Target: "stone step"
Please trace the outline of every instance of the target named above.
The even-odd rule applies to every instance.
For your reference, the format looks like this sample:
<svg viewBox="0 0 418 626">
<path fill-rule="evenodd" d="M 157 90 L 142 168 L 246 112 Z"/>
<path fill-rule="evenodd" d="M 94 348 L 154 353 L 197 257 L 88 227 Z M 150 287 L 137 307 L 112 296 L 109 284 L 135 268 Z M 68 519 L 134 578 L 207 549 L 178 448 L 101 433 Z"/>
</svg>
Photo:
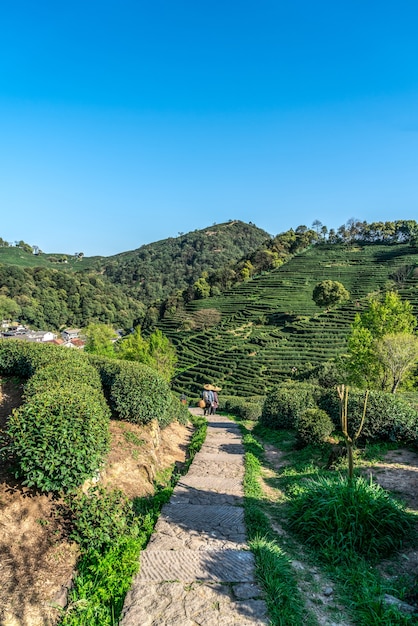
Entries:
<svg viewBox="0 0 418 626">
<path fill-rule="evenodd" d="M 267 626 L 269 622 L 265 604 L 261 597 L 261 593 L 258 586 L 248 583 L 234 585 L 229 584 L 196 582 L 191 584 L 185 584 L 180 582 L 160 583 L 154 583 L 149 582 L 136 582 L 127 596 L 120 626 L 194 626 L 198 624 L 202 626 Z"/>
<path fill-rule="evenodd" d="M 140 570 L 137 580 L 141 582 L 150 581 L 154 582 L 175 581 L 190 583 L 197 581 L 209 581 L 229 583 L 246 582 L 254 582 L 254 557 L 250 551 L 242 550 L 215 550 L 201 551 L 183 550 L 179 551 L 165 550 L 147 550 L 141 553 L 140 562 Z"/>
</svg>

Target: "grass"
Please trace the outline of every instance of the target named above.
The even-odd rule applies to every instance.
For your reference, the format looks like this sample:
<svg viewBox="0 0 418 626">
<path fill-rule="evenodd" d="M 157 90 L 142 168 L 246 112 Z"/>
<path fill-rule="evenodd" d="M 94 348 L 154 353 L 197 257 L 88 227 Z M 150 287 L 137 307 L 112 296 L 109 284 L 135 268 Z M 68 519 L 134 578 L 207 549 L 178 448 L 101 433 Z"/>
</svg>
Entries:
<svg viewBox="0 0 418 626">
<path fill-rule="evenodd" d="M 169 500 L 175 484 L 180 476 L 172 467 L 170 472 L 160 473 L 155 483 L 155 491 L 154 496 L 134 499 L 133 506 L 135 523 L 126 527 L 114 541 L 108 542 L 105 548 L 100 551 L 96 550 L 95 541 L 88 542 L 79 540 L 83 547 L 81 557 L 77 565 L 77 575 L 74 581 L 74 586 L 70 593 L 68 606 L 62 615 L 60 626 L 117 626 L 123 606 L 125 596 L 139 567 L 139 553 L 146 545 L 152 533 L 164 503 Z M 195 455 L 202 445 L 206 437 L 207 421 L 201 417 L 190 416 L 195 429 L 188 447 L 188 458 L 182 473 L 186 473 Z M 107 529 L 103 528 L 100 536 L 104 535 Z M 109 524 L 109 518 L 104 523 Z"/>
<path fill-rule="evenodd" d="M 263 506 L 263 493 L 259 481 L 261 470 L 261 463 L 264 453 L 263 448 L 260 444 L 250 433 L 245 433 L 243 439 L 245 449 L 244 506 L 246 523 L 250 547 L 254 554 L 256 563 L 256 576 L 265 594 L 271 624 L 275 626 L 294 626 L 303 625 L 312 626 L 316 623 L 306 612 L 303 599 L 298 589 L 296 578 L 289 557 L 279 544 Z"/>
<path fill-rule="evenodd" d="M 314 597 L 314 588 L 309 578 L 309 571 L 315 571 L 316 575 L 330 581 L 334 591 L 332 603 L 327 610 L 337 612 L 341 606 L 345 615 L 341 618 L 363 626 L 410 626 L 418 623 L 417 617 L 400 611 L 397 607 L 387 605 L 383 600 L 386 593 L 408 602 L 416 602 L 416 576 L 400 573 L 404 570 L 398 563 L 396 554 L 389 562 L 393 564 L 391 576 L 383 576 L 375 562 L 380 557 L 379 548 L 371 549 L 371 554 L 367 545 L 366 556 L 353 549 L 345 550 L 343 545 L 365 530 L 361 527 L 371 522 L 378 534 L 380 522 L 393 527 L 383 532 L 383 540 L 387 541 L 387 534 L 395 535 L 394 544 L 399 540 L 403 524 L 404 533 L 412 546 L 417 520 L 383 490 L 358 479 L 357 483 L 361 494 L 350 513 L 344 510 L 336 515 L 344 515 L 360 525 L 360 530 L 355 531 L 349 526 L 344 529 L 336 517 L 327 518 L 326 510 L 331 511 L 339 498 L 338 485 L 347 492 L 347 481 L 326 470 L 326 454 L 323 448 L 311 446 L 299 451 L 293 448 L 294 435 L 289 431 L 273 431 L 258 424 L 240 422 L 246 448 L 245 505 L 250 544 L 255 553 L 258 578 L 266 594 L 272 623 L 281 625 L 317 623 L 315 615 L 308 615 L 300 589 Z M 280 468 L 269 467 L 268 479 L 264 479 L 268 486 L 284 491 L 285 496 L 274 502 L 264 495 L 261 479 L 268 464 L 264 450 L 265 445 L 273 446 L 282 452 L 284 463 Z M 295 516 L 303 531 L 302 536 L 287 526 L 292 500 L 309 492 L 309 483 L 317 486 L 316 497 L 307 502 Z M 357 463 L 368 466 L 371 459 L 381 458 L 389 446 L 375 445 L 358 454 Z M 341 545 L 335 544 L 328 554 L 321 547 L 339 523 Z M 291 565 L 292 561 L 302 561 L 304 570 L 295 570 Z M 306 511 L 313 518 L 311 526 L 304 528 Z M 277 524 L 289 530 L 278 535 L 273 532 Z M 334 558 L 340 549 L 345 558 Z M 316 537 L 317 546 L 310 540 L 312 535 Z M 339 622 L 334 615 L 330 621 Z M 401 510 L 401 523 L 397 516 Z M 389 550 L 397 546 L 388 545 Z"/>
</svg>

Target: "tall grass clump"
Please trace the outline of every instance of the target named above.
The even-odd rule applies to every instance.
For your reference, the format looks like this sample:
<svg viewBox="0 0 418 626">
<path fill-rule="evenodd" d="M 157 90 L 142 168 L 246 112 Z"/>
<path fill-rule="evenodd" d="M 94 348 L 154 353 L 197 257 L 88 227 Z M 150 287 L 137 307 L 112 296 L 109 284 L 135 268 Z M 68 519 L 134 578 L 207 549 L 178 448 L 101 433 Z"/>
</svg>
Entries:
<svg viewBox="0 0 418 626">
<path fill-rule="evenodd" d="M 373 563 L 399 549 L 412 530 L 414 522 L 401 503 L 394 499 L 381 487 L 360 477 L 351 481 L 343 476 L 329 478 L 320 476 L 314 480 L 309 480 L 302 486 L 295 487 L 291 490 L 289 508 L 289 528 L 309 546 L 316 549 L 322 558 L 329 563 L 336 564 L 346 562 L 358 554 Z"/>
</svg>

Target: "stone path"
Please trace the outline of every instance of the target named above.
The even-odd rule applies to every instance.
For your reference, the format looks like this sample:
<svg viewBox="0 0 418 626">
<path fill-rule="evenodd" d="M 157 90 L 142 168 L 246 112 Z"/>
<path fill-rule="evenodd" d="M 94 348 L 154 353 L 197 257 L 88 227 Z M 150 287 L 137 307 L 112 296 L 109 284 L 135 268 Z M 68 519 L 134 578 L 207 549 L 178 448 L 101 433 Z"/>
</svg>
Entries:
<svg viewBox="0 0 418 626">
<path fill-rule="evenodd" d="M 126 598 L 120 626 L 250 626 L 268 624 L 265 602 L 254 578 L 254 558 L 247 546 L 244 521 L 242 480 L 244 474 L 243 449 L 239 428 L 229 419 L 216 415 L 208 417 L 208 428 L 206 440 L 193 462 L 187 475 L 178 482 L 170 502 L 164 506 L 148 546 L 141 554 L 140 570 Z"/>
</svg>

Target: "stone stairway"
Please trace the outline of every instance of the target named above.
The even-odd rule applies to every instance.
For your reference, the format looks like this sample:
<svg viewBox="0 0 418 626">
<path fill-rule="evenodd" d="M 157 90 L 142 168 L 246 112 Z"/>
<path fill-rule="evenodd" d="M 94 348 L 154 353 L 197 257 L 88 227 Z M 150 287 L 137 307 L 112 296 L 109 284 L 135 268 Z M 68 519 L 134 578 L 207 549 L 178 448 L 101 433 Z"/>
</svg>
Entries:
<svg viewBox="0 0 418 626">
<path fill-rule="evenodd" d="M 150 542 L 140 558 L 140 569 L 126 598 L 120 626 L 230 626 L 265 625 L 269 623 L 262 594 L 254 579 L 254 559 L 246 543 L 243 504 L 244 453 L 239 428 L 229 419 L 216 415 L 208 417 L 208 428 L 206 440 L 200 452 L 196 456 L 187 475 L 179 481 L 168 504 L 164 505 Z"/>
</svg>

